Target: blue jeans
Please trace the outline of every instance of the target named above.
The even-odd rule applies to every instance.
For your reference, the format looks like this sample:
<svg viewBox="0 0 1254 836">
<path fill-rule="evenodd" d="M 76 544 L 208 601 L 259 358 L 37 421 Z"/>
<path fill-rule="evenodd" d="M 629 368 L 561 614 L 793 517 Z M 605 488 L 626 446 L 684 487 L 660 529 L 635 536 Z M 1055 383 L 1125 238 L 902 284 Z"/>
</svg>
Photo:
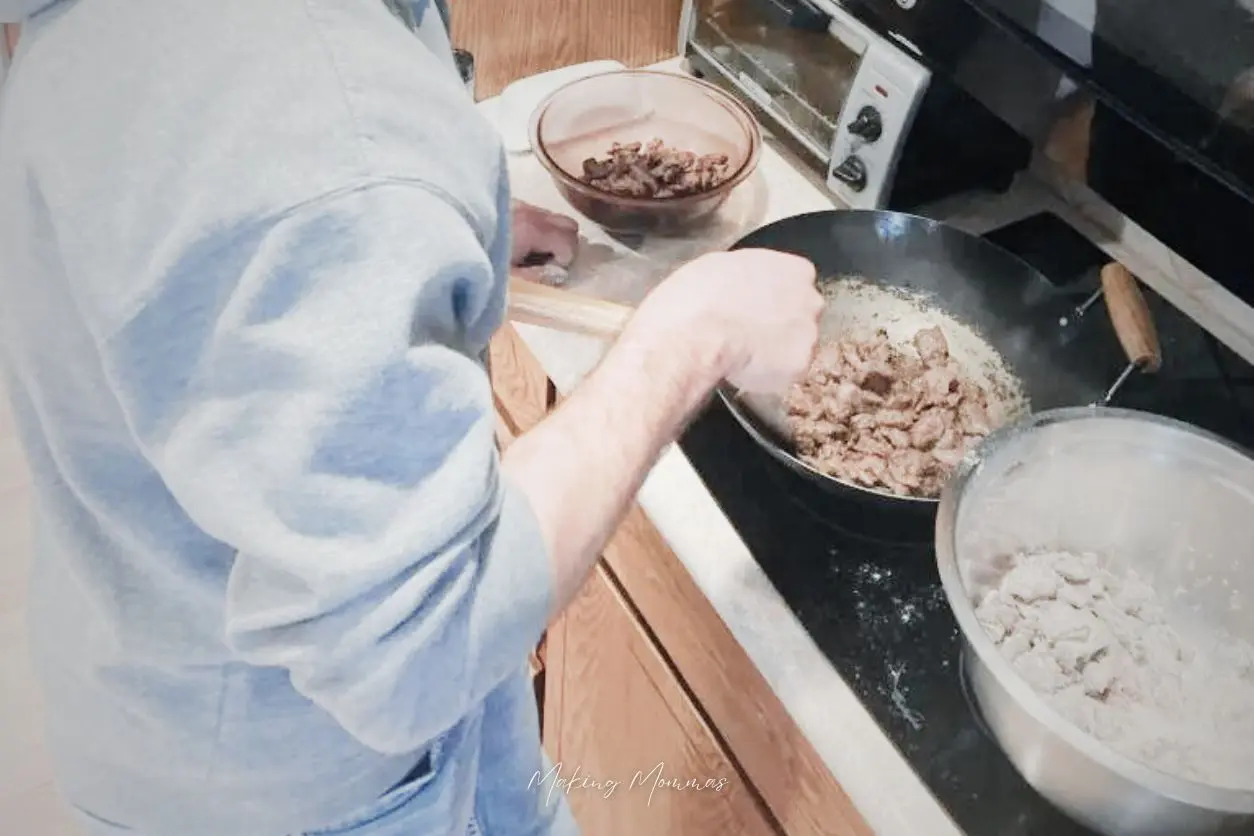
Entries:
<svg viewBox="0 0 1254 836">
<path fill-rule="evenodd" d="M 413 795 L 402 791 L 399 798 L 384 796 L 377 806 L 363 811 L 349 822 L 332 828 L 310 832 L 302 836 L 425 836 L 425 831 L 414 831 L 405 810 L 408 802 L 413 802 Z M 75 808 L 76 817 L 82 826 L 85 836 L 138 836 L 136 831 L 107 822 Z M 469 824 L 466 836 L 485 836 L 473 820 Z"/>
<path fill-rule="evenodd" d="M 427 754 L 411 772 L 373 803 L 351 815 L 343 821 L 329 827 L 306 832 L 300 836 L 416 836 L 427 833 L 431 823 L 426 806 L 418 803 L 422 790 L 432 779 L 431 759 Z M 132 829 L 109 822 L 80 809 L 74 808 L 87 836 L 120 836 L 124 834 L 139 835 Z M 473 819 L 468 826 L 466 836 L 485 836 Z"/>
<path fill-rule="evenodd" d="M 299 836 L 422 836 L 443 831 L 433 830 L 429 806 L 421 801 L 422 791 L 433 778 L 429 760 L 424 758 L 409 775 L 369 806 L 348 817 L 345 821 L 330 827 L 307 832 Z M 74 808 L 86 836 L 141 836 L 137 831 L 105 821 L 78 808 Z M 548 836 L 579 836 L 579 832 L 569 808 L 562 799 Z M 467 825 L 466 836 L 496 836 L 484 832 L 473 818 Z M 142 836 L 174 836 L 173 834 L 142 834 Z"/>
</svg>

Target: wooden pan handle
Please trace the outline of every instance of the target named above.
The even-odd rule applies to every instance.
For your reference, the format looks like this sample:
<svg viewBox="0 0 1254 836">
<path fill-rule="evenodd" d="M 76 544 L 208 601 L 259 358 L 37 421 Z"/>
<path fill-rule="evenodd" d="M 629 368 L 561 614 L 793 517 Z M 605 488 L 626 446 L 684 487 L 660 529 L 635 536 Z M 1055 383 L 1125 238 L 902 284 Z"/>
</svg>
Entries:
<svg viewBox="0 0 1254 836">
<path fill-rule="evenodd" d="M 1117 336 L 1129 360 L 1148 373 L 1158 372 L 1162 363 L 1162 352 L 1154 322 L 1147 303 L 1136 278 L 1121 264 L 1111 263 L 1103 267 L 1100 274 L 1107 310 Z"/>
<path fill-rule="evenodd" d="M 513 276 L 510 281 L 507 317 L 512 321 L 610 340 L 615 339 L 622 331 L 634 311 L 628 306 L 544 285 Z"/>
</svg>

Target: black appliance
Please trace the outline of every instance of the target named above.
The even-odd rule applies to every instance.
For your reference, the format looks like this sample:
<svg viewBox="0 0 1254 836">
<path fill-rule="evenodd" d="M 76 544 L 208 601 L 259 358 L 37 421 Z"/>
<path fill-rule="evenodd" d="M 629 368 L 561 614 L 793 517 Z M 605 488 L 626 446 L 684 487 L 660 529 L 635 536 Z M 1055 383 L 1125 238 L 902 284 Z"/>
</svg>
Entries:
<svg viewBox="0 0 1254 836">
<path fill-rule="evenodd" d="M 1022 133 L 1035 127 L 1025 123 L 1024 102 L 1040 100 L 1073 86 L 1093 100 L 1086 169 L 1086 183 L 1110 204 L 1245 301 L 1254 303 L 1254 257 L 1242 240 L 1254 226 L 1254 2 L 1244 0 L 851 0 L 841 2 L 872 29 L 900 37 L 915 45 L 934 74 L 948 78 Z"/>
</svg>

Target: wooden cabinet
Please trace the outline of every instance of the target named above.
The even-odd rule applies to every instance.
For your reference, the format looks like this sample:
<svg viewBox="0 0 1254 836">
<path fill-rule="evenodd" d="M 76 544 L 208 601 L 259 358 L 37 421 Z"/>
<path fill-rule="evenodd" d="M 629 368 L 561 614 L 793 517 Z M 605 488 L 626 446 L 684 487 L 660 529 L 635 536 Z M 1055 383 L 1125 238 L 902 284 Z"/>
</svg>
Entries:
<svg viewBox="0 0 1254 836">
<path fill-rule="evenodd" d="M 586 836 L 702 836 L 709 834 L 813 836 L 869 836 L 870 830 L 682 564 L 638 507 L 629 512 L 580 595 L 552 625 L 533 660 L 545 747 L 569 785 L 567 797 Z M 541 421 L 556 399 L 550 382 L 513 329 L 506 326 L 493 344 L 490 360 L 503 445 Z"/>
<path fill-rule="evenodd" d="M 577 820 L 589 836 L 637 836 L 641 834 L 740 834 L 762 836 L 778 833 L 760 803 L 674 674 L 604 566 L 599 566 L 580 595 L 549 633 L 546 663 L 546 744 L 563 777 L 571 780 L 568 798 Z"/>
</svg>

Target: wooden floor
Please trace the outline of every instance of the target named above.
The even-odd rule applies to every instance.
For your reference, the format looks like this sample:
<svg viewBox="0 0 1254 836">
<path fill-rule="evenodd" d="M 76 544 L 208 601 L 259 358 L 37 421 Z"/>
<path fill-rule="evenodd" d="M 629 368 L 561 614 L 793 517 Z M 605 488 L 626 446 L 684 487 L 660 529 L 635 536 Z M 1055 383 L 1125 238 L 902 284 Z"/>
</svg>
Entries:
<svg viewBox="0 0 1254 836">
<path fill-rule="evenodd" d="M 479 97 L 493 96 L 509 81 L 540 71 L 592 59 L 615 59 L 631 65 L 648 64 L 674 54 L 681 0 L 452 0 L 454 42 L 475 54 Z M 10 418 L 5 394 L 0 389 L 0 834 L 16 836 L 80 836 L 56 790 L 43 741 L 40 701 L 29 667 L 24 628 L 25 588 L 30 556 L 28 477 Z"/>
</svg>

